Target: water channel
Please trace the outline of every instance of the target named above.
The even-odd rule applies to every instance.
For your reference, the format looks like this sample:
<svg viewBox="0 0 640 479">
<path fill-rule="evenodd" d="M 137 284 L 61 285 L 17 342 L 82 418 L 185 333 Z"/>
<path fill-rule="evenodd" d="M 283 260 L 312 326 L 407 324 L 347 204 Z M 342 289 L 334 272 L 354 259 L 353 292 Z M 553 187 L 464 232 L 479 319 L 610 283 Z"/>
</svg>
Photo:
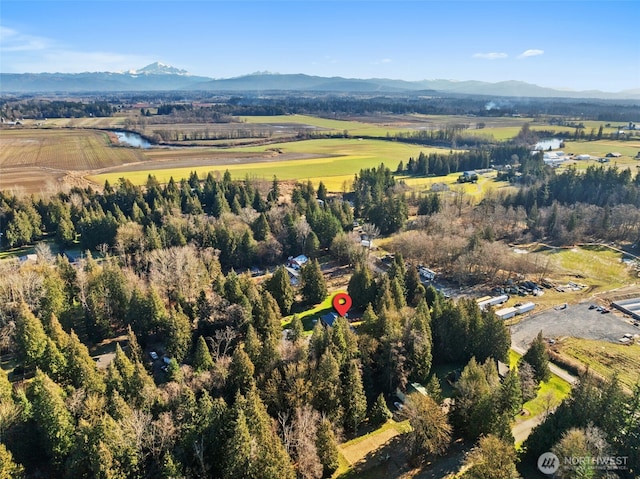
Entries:
<svg viewBox="0 0 640 479">
<path fill-rule="evenodd" d="M 129 146 L 146 149 L 152 147 L 153 145 L 137 133 L 128 132 L 120 131 L 116 131 L 113 133 L 117 136 L 119 143 Z"/>
</svg>

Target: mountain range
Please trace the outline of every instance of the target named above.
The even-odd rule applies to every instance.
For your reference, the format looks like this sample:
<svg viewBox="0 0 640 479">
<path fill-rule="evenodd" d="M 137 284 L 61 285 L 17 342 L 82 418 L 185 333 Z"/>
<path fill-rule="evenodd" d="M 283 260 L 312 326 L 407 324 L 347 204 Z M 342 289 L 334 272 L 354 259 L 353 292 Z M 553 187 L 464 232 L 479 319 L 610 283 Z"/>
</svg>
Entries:
<svg viewBox="0 0 640 479">
<path fill-rule="evenodd" d="M 374 78 L 364 79 L 313 76 L 304 74 L 283 74 L 259 72 L 233 78 L 219 79 L 193 75 L 184 70 L 157 62 L 137 70 L 122 72 L 47 73 L 0 73 L 0 93 L 40 93 L 55 92 L 64 93 L 138 91 L 166 91 L 170 90 L 228 92 L 298 91 L 303 92 L 368 93 L 449 94 L 518 97 L 534 97 L 620 99 L 640 100 L 640 89 L 627 90 L 619 92 L 557 90 L 519 81 L 506 81 L 495 83 L 476 81 L 433 80 L 410 81 Z"/>
</svg>

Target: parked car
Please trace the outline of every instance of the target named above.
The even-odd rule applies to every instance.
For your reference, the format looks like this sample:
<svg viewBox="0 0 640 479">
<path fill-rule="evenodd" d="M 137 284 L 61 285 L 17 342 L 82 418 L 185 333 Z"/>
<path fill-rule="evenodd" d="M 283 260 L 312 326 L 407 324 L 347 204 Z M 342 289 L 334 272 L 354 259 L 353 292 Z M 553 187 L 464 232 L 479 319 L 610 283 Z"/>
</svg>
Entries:
<svg viewBox="0 0 640 479">
<path fill-rule="evenodd" d="M 149 354 L 152 360 L 157 360 L 159 358 L 158 354 L 154 351 L 151 351 Z"/>
<path fill-rule="evenodd" d="M 404 405 L 400 402 L 397 401 L 393 403 L 394 407 L 399 411 L 401 411 L 404 407 Z"/>
</svg>

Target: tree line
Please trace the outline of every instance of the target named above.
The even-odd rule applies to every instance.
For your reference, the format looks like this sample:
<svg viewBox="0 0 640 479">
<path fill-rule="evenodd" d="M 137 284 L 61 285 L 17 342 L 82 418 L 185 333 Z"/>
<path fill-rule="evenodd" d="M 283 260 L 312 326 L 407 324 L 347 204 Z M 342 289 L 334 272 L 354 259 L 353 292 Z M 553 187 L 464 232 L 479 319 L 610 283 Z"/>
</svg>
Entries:
<svg viewBox="0 0 640 479">
<path fill-rule="evenodd" d="M 2 116 L 9 119 L 15 119 L 30 118 L 34 119 L 55 118 L 110 117 L 117 111 L 117 107 L 106 101 L 91 101 L 87 102 L 55 100 L 28 100 L 26 101 L 6 101 L 1 105 Z"/>
</svg>

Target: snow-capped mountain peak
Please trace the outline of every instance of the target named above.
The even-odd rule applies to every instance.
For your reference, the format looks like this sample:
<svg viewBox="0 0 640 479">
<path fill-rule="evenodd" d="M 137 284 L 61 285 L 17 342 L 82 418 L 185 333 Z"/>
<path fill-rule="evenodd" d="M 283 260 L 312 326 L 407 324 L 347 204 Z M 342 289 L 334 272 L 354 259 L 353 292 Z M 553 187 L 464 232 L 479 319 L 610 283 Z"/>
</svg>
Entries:
<svg viewBox="0 0 640 479">
<path fill-rule="evenodd" d="M 132 73 L 139 74 L 161 74 L 184 75 L 190 75 L 186 70 L 179 69 L 175 67 L 158 62 L 154 62 Z"/>
</svg>

